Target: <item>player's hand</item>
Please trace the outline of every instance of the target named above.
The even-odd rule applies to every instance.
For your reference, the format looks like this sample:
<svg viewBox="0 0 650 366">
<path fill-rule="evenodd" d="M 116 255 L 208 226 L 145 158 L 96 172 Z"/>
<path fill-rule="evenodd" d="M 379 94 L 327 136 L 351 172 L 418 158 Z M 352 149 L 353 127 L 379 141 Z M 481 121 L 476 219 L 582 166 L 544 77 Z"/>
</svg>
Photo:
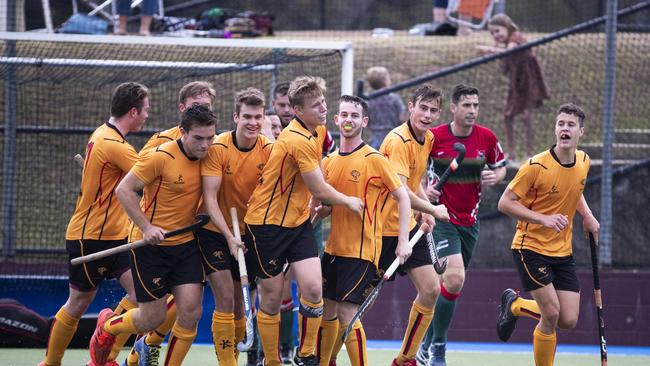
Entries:
<svg viewBox="0 0 650 366">
<path fill-rule="evenodd" d="M 403 241 L 400 240 L 397 245 L 396 250 L 395 252 L 396 256 L 399 260 L 400 265 L 404 264 L 412 254 L 412 249 L 409 245 L 408 241 L 407 240 Z"/>
<path fill-rule="evenodd" d="M 435 218 L 444 222 L 448 222 L 449 220 L 449 214 L 447 209 L 446 206 L 442 205 L 435 205 L 434 208 L 434 215 L 433 215 Z"/>
<path fill-rule="evenodd" d="M 598 242 L 600 225 L 594 216 L 590 214 L 589 216 L 583 217 L 583 229 L 585 238 L 588 238 L 590 232 L 593 235 L 596 245 L 598 245 Z"/>
<path fill-rule="evenodd" d="M 483 170 L 481 174 L 481 182 L 483 185 L 490 186 L 494 186 L 497 182 L 497 177 L 494 171 L 492 170 L 486 169 L 488 170 Z"/>
<path fill-rule="evenodd" d="M 492 47 L 483 45 L 478 45 L 474 48 L 477 50 L 478 54 L 482 56 L 492 54 L 493 52 Z"/>
<path fill-rule="evenodd" d="M 161 228 L 153 225 L 150 225 L 142 230 L 143 234 L 143 239 L 150 245 L 156 245 L 160 243 L 164 238 L 165 231 Z"/>
<path fill-rule="evenodd" d="M 568 226 L 569 222 L 567 215 L 557 214 L 552 215 L 543 215 L 540 221 L 542 225 L 546 227 L 554 230 L 558 233 Z"/>
<path fill-rule="evenodd" d="M 247 249 L 243 241 L 239 240 L 233 235 L 228 235 L 226 238 L 230 253 L 237 261 L 238 257 L 238 249 L 242 249 L 245 254 L 247 250 Z"/>
<path fill-rule="evenodd" d="M 357 197 L 349 196 L 348 196 L 345 204 L 347 208 L 360 214 L 362 213 L 364 206 L 364 204 L 362 200 Z"/>
<path fill-rule="evenodd" d="M 432 231 L 436 224 L 435 221 L 434 217 L 432 215 L 423 213 L 421 216 L 421 223 L 420 230 L 425 231 L 423 232 L 428 233 Z"/>
<path fill-rule="evenodd" d="M 332 207 L 328 205 L 319 204 L 318 206 L 313 207 L 310 220 L 313 224 L 322 219 L 330 215 L 332 210 Z"/>
<path fill-rule="evenodd" d="M 434 203 L 438 202 L 441 195 L 441 192 L 433 188 L 435 187 L 432 186 L 428 186 L 425 191 L 428 198 L 430 202 Z"/>
</svg>

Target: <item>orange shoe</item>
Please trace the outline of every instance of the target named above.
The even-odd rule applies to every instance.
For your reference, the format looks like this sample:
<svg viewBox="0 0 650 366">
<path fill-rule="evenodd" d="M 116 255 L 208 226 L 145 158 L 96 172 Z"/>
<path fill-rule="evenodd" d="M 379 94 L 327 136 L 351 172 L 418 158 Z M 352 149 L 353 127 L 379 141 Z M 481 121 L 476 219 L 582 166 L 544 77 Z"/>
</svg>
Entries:
<svg viewBox="0 0 650 366">
<path fill-rule="evenodd" d="M 115 316 L 115 314 L 111 309 L 107 308 L 101 311 L 98 316 L 96 328 L 91 338 L 89 346 L 91 361 L 95 366 L 105 366 L 107 363 L 107 359 L 110 354 L 112 347 L 115 342 L 115 336 L 103 330 L 103 327 L 106 321 Z"/>
</svg>

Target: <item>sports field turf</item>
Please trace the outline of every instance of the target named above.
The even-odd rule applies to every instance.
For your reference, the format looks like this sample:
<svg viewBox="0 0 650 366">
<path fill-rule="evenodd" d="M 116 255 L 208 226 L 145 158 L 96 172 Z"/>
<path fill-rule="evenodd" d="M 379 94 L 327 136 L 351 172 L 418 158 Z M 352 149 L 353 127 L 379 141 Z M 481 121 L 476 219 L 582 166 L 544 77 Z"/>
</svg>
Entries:
<svg viewBox="0 0 650 366">
<path fill-rule="evenodd" d="M 447 356 L 447 360 L 450 365 L 457 366 L 529 366 L 533 364 L 531 351 L 521 351 L 523 347 L 500 345 L 487 352 L 483 346 L 477 348 L 481 351 L 457 350 L 449 350 Z M 1 360 L 0 364 L 10 366 L 33 366 L 42 360 L 44 349 L 0 349 Z M 609 364 L 619 366 L 650 366 L 650 353 L 646 347 L 640 352 L 635 352 L 633 347 L 631 353 L 624 350 L 614 352 L 610 349 Z M 557 355 L 555 364 L 563 366 L 577 366 L 600 365 L 600 360 L 597 354 L 583 354 L 583 349 L 576 352 L 569 351 L 564 352 L 560 349 Z M 203 365 L 215 365 L 216 361 L 212 346 L 206 345 L 194 345 L 183 364 L 196 366 Z M 398 349 L 370 349 L 368 353 L 370 366 L 389 366 Z M 63 362 L 63 366 L 72 365 L 85 365 L 89 358 L 87 350 L 74 349 L 66 351 Z M 350 366 L 344 348 L 339 355 L 337 361 L 337 366 Z M 239 365 L 245 365 L 245 355 L 241 355 Z M 120 361 L 126 355 L 126 351 L 120 354 Z M 161 362 L 164 356 L 164 347 L 161 356 Z"/>
</svg>

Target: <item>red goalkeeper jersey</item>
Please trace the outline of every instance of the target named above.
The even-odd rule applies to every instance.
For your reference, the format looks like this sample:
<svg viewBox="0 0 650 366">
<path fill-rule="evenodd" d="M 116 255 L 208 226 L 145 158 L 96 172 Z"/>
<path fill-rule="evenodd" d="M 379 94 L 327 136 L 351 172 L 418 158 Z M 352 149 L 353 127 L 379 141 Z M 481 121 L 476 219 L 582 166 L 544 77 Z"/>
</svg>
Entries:
<svg viewBox="0 0 650 366">
<path fill-rule="evenodd" d="M 481 173 L 486 164 L 492 170 L 507 164 L 501 147 L 494 133 L 489 129 L 480 125 L 474 125 L 470 136 L 460 137 L 453 135 L 450 124 L 443 124 L 431 129 L 435 137 L 430 156 L 427 178 L 428 184 L 432 184 L 433 171 L 438 177 L 446 170 L 450 163 L 458 154 L 453 148 L 454 143 L 459 142 L 466 146 L 466 155 L 458 170 L 452 175 L 443 187 L 440 202 L 445 205 L 448 210 L 451 222 L 456 225 L 463 226 L 471 226 L 475 224 L 481 195 Z"/>
</svg>

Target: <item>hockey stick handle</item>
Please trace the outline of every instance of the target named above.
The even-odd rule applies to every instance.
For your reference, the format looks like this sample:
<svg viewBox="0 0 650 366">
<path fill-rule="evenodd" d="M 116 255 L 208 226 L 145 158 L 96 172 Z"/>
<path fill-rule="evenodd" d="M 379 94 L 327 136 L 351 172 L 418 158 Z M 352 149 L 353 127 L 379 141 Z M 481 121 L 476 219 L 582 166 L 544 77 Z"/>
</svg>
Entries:
<svg viewBox="0 0 650 366">
<path fill-rule="evenodd" d="M 245 352 L 251 348 L 254 338 L 254 333 L 252 313 L 251 302 L 249 290 L 249 282 L 246 265 L 244 253 L 242 249 L 238 247 L 237 254 L 237 259 L 240 277 L 246 322 L 246 338 L 236 346 L 238 351 Z M 236 207 L 231 207 L 230 212 L 232 223 L 233 233 L 236 239 L 241 243 L 241 235 Z"/>
<path fill-rule="evenodd" d="M 399 258 L 395 258 L 395 259 L 384 273 L 383 276 L 384 279 L 387 280 L 392 276 L 399 266 L 400 265 L 399 260 Z M 413 248 L 414 246 L 420 239 L 424 234 L 423 230 L 419 229 L 409 241 L 408 244 L 410 248 Z"/>
<path fill-rule="evenodd" d="M 454 143 L 454 150 L 458 151 L 458 155 L 455 157 L 439 179 L 434 186 L 435 190 L 439 191 L 447 181 L 453 172 L 455 172 L 464 159 L 466 152 L 465 146 L 461 143 Z"/>
<path fill-rule="evenodd" d="M 85 160 L 81 154 L 76 154 L 73 159 L 74 159 L 75 163 L 76 161 L 78 165 L 83 168 L 85 163 Z"/>
<path fill-rule="evenodd" d="M 599 270 L 599 262 L 597 248 L 594 236 L 590 232 L 589 237 L 591 253 L 592 268 L 594 285 L 594 293 L 598 327 L 599 339 L 599 344 L 601 360 L 601 366 L 607 366 L 607 346 L 604 331 L 604 323 L 602 299 L 602 294 L 600 285 Z"/>
<path fill-rule="evenodd" d="M 248 285 L 248 279 L 247 270 L 245 262 L 245 258 L 243 250 L 240 247 L 237 252 L 237 258 L 240 275 L 242 283 Z M 233 233 L 236 239 L 241 242 L 241 236 L 237 214 L 237 211 L 235 207 L 231 207 L 230 210 L 231 219 L 232 221 Z"/>
<path fill-rule="evenodd" d="M 148 242 L 143 239 L 137 241 L 112 248 L 84 256 L 78 257 L 71 260 L 71 265 L 76 265 L 107 257 L 113 255 L 148 245 Z M 197 221 L 195 223 L 179 229 L 167 232 L 164 234 L 164 238 L 168 238 L 191 231 L 195 230 L 205 225 L 210 219 L 208 215 L 200 214 L 196 216 Z"/>
</svg>

